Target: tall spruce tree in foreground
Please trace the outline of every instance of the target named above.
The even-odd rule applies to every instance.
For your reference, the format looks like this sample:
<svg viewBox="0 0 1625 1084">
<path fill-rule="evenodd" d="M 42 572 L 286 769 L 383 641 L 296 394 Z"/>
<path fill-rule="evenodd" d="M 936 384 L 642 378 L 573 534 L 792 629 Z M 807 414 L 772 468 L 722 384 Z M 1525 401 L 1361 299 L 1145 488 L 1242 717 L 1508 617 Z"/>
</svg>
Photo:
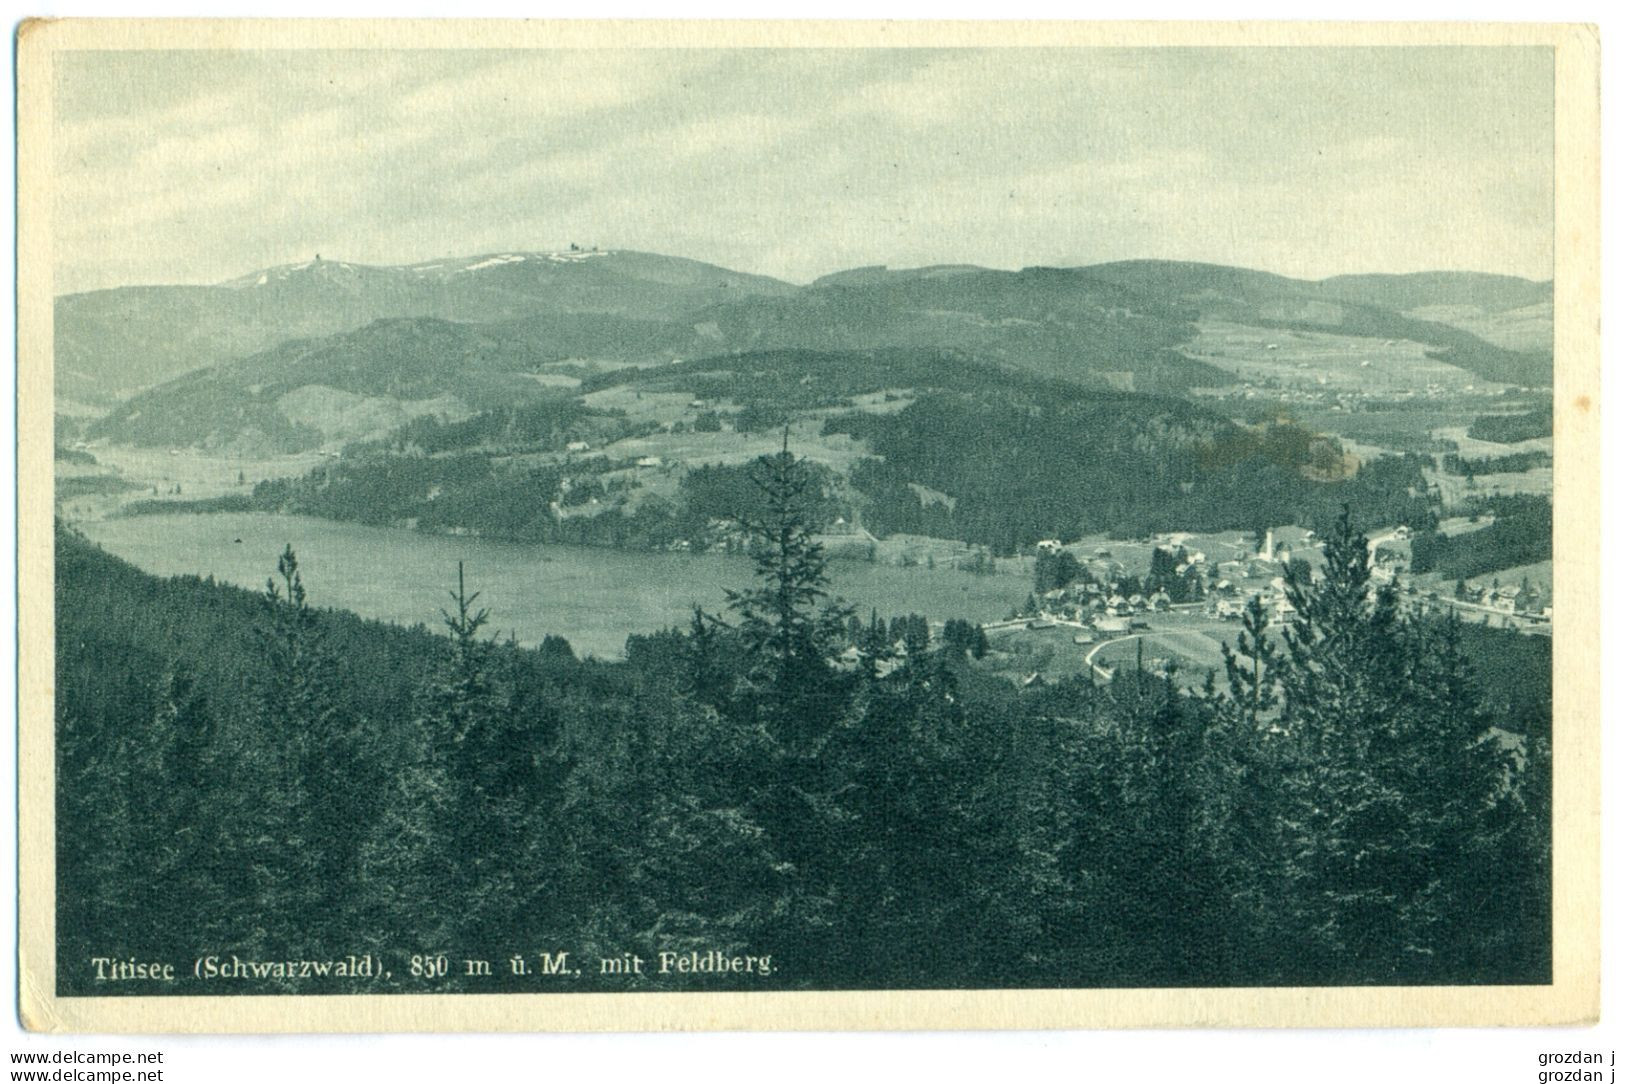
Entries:
<svg viewBox="0 0 1625 1084">
<path fill-rule="evenodd" d="M 841 641 L 848 611 L 830 600 L 826 557 L 817 539 L 809 505 L 818 497 L 816 480 L 806 463 L 789 452 L 787 430 L 783 449 L 776 455 L 758 457 L 750 478 L 763 499 L 761 512 L 740 519 L 749 536 L 757 584 L 746 590 L 727 592 L 729 609 L 737 615 L 740 641 L 750 660 L 751 703 L 778 740 L 803 750 L 816 742 L 839 711 L 838 688 L 830 663 Z"/>
<path fill-rule="evenodd" d="M 1230 698 L 1228 704 L 1239 710 L 1239 717 L 1255 730 L 1270 717 L 1279 703 L 1279 653 L 1268 635 L 1268 614 L 1259 596 L 1254 595 L 1243 611 L 1234 650 L 1227 644 L 1220 644 Z"/>
<path fill-rule="evenodd" d="M 120 757 L 127 766 L 128 806 L 134 824 L 144 828 L 142 845 L 132 853 L 141 872 L 122 886 L 145 886 L 153 901 L 152 913 L 160 923 L 143 942 L 183 953 L 218 913 L 222 896 L 220 878 L 225 856 L 221 849 L 220 803 L 211 800 L 210 773 L 218 767 L 218 728 L 193 675 L 184 663 L 176 663 L 161 676 L 152 724 L 147 733 L 135 735 L 128 757 Z"/>
<path fill-rule="evenodd" d="M 354 755 L 350 724 L 340 706 L 337 662 L 325 643 L 317 616 L 309 603 L 295 552 L 288 545 L 278 559 L 277 576 L 268 579 L 263 598 L 267 618 L 260 634 L 265 667 L 259 687 L 257 739 L 247 769 L 262 789 L 257 816 L 260 834 L 254 845 L 259 886 L 266 913 L 280 918 L 286 928 L 266 930 L 270 948 L 289 952 L 299 945 L 317 951 L 330 926 L 350 895 L 361 822 L 353 809 L 357 797 L 344 774 Z"/>
<path fill-rule="evenodd" d="M 442 610 L 442 618 L 450 637 L 450 650 L 426 696 L 431 733 L 446 758 L 452 785 L 449 818 L 444 833 L 453 850 L 454 882 L 463 901 L 458 923 L 470 944 L 489 944 L 501 936 L 530 880 L 514 863 L 526 848 L 527 810 L 534 773 L 533 752 L 525 723 L 511 711 L 511 691 L 496 670 L 493 643 L 482 633 L 489 619 L 488 610 L 476 607 L 480 592 L 467 593 L 462 565 L 459 561 L 457 588 L 451 595 L 454 610 Z"/>
<path fill-rule="evenodd" d="M 499 940 L 528 892 L 513 866 L 527 851 L 525 810 L 533 760 L 520 720 L 511 711 L 511 694 L 495 668 L 494 645 L 483 633 L 490 615 L 467 590 L 462 562 L 458 565 L 457 590 L 449 592 L 452 608 L 440 611 L 449 642 L 417 696 L 417 710 L 398 736 L 390 786 L 380 821 L 365 848 L 369 877 L 384 895 L 374 900 L 374 911 L 386 926 L 446 946 L 479 946 Z"/>
<path fill-rule="evenodd" d="M 750 477 L 760 495 L 760 511 L 740 519 L 749 536 L 756 581 L 751 588 L 727 592 L 728 605 L 737 620 L 729 635 L 741 654 L 741 674 L 725 714 L 743 732 L 761 732 L 766 740 L 759 755 L 739 773 L 733 784 L 750 822 L 761 826 L 766 851 L 793 873 L 793 888 L 776 910 L 778 917 L 760 932 L 817 968 L 831 966 L 831 953 L 839 950 L 828 916 L 833 913 L 849 813 L 844 809 L 841 766 L 825 751 L 845 709 L 852 680 L 832 664 L 844 640 L 848 609 L 830 599 L 826 562 L 811 507 L 820 495 L 810 467 L 789 452 L 787 431 L 781 452 L 757 459 Z"/>
<path fill-rule="evenodd" d="M 1499 851 L 1494 809 L 1504 789 L 1509 762 L 1491 736 L 1452 632 L 1399 615 L 1397 588 L 1371 583 L 1368 539 L 1353 529 L 1347 509 L 1326 542 L 1323 574 L 1317 580 L 1300 569 L 1289 570 L 1286 587 L 1294 611 L 1283 633 L 1287 664 L 1280 667 L 1284 740 L 1281 797 L 1277 810 L 1282 943 L 1293 945 L 1296 967 L 1322 981 L 1447 981 L 1451 942 L 1470 938 L 1473 872 Z"/>
</svg>

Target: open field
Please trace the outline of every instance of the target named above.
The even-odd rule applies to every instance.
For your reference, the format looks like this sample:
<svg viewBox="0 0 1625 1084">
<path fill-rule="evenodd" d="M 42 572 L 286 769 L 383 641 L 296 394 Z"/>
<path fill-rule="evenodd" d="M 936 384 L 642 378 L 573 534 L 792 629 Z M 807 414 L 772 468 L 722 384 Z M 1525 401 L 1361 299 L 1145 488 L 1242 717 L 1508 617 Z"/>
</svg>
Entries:
<svg viewBox="0 0 1625 1084">
<path fill-rule="evenodd" d="M 164 449 L 98 445 L 90 450 L 98 465 L 86 466 L 56 463 L 57 477 L 113 476 L 127 484 L 125 489 L 90 495 L 59 497 L 59 511 L 72 519 L 96 519 L 115 514 L 122 505 L 134 500 L 192 501 L 252 492 L 253 483 L 267 479 L 302 475 L 330 458 L 317 451 L 265 457 L 217 455 L 187 449 L 174 454 Z"/>
<path fill-rule="evenodd" d="M 1176 682 L 1187 688 L 1202 686 L 1210 670 L 1222 673 L 1221 643 L 1233 639 L 1237 625 L 1196 613 L 1178 611 L 1138 616 L 1150 628 L 1120 633 L 1099 633 L 1065 625 L 1036 629 L 1018 626 L 989 634 L 991 653 L 986 664 L 992 669 L 1022 678 L 1036 672 L 1049 681 L 1086 673 L 1091 660 L 1095 668 L 1133 667 L 1143 647 L 1144 664 L 1149 671 L 1156 660 L 1168 660 L 1176 665 Z M 1090 636 L 1090 642 L 1079 644 L 1073 642 L 1079 634 Z"/>
<path fill-rule="evenodd" d="M 915 401 L 918 393 L 913 388 L 898 388 L 851 396 L 849 400 L 851 406 L 840 408 L 831 408 L 820 413 L 832 415 L 846 413 L 849 409 L 874 414 L 890 414 L 899 412 Z"/>
<path fill-rule="evenodd" d="M 1476 589 L 1490 588 L 1496 585 L 1520 586 L 1525 579 L 1548 600 L 1552 597 L 1553 561 L 1547 560 L 1530 564 L 1511 567 L 1470 578 L 1466 581 L 1469 586 Z M 1405 577 L 1408 582 L 1413 582 L 1420 591 L 1435 591 L 1448 598 L 1452 595 L 1456 582 L 1432 573 Z"/>
<path fill-rule="evenodd" d="M 1551 560 L 1513 567 L 1469 579 L 1468 584 L 1475 588 L 1489 588 L 1496 584 L 1518 586 L 1527 578 L 1530 585 L 1541 591 L 1545 598 L 1550 599 L 1552 594 L 1553 564 Z"/>
<path fill-rule="evenodd" d="M 1434 305 L 1410 310 L 1404 314 L 1413 318 L 1447 324 L 1464 329 L 1489 342 L 1507 349 L 1526 351 L 1550 351 L 1553 345 L 1554 317 L 1552 302 L 1548 300 L 1530 306 L 1498 312 L 1487 312 L 1474 305 Z"/>
<path fill-rule="evenodd" d="M 594 374 L 616 371 L 623 369 L 640 369 L 652 367 L 663 363 L 652 361 L 631 361 L 616 359 L 575 357 L 552 362 L 545 362 L 534 366 L 538 372 L 547 372 L 555 370 L 578 371 Z"/>
<path fill-rule="evenodd" d="M 1427 357 L 1428 346 L 1404 340 L 1384 340 L 1305 331 L 1251 327 L 1208 319 L 1198 325 L 1198 336 L 1184 347 L 1185 354 L 1253 383 L 1272 381 L 1282 387 L 1357 391 L 1375 394 L 1423 391 L 1432 386 L 1451 391 L 1489 386 L 1466 370 Z"/>
<path fill-rule="evenodd" d="M 541 386 L 554 388 L 573 389 L 579 387 L 582 381 L 578 378 L 564 373 L 552 372 L 541 372 L 524 374 Z"/>
<path fill-rule="evenodd" d="M 1223 672 L 1220 643 L 1235 636 L 1235 624 L 1189 614 L 1163 614 L 1147 619 L 1152 629 L 1107 643 L 1094 657 L 1095 664 L 1114 668 L 1125 666 L 1132 668 L 1143 649 L 1144 664 L 1149 671 L 1157 660 L 1168 660 L 1176 665 L 1176 680 L 1184 686 L 1200 686 L 1210 671 Z"/>
<path fill-rule="evenodd" d="M 1087 669 L 1084 659 L 1091 645 L 1075 645 L 1072 638 L 1081 630 L 1067 626 L 1034 630 L 1018 627 L 988 634 L 991 651 L 983 662 L 987 668 L 1019 679 L 1036 672 L 1048 680 L 1057 680 L 1084 673 Z"/>
<path fill-rule="evenodd" d="M 237 482 L 240 474 L 247 486 L 264 479 L 302 475 L 329 458 L 317 451 L 263 457 L 212 455 L 188 449 L 175 455 L 164 449 L 115 446 L 100 446 L 90 449 L 98 461 L 134 482 L 158 486 L 161 491 L 180 483 L 184 500 L 216 497 L 243 490 Z"/>
<path fill-rule="evenodd" d="M 1524 472 L 1479 474 L 1470 480 L 1465 476 L 1430 470 L 1424 472 L 1430 484 L 1438 486 L 1443 508 L 1447 513 L 1464 507 L 1470 498 L 1530 494 L 1550 497 L 1554 489 L 1554 476 L 1552 467 L 1539 467 Z"/>
<path fill-rule="evenodd" d="M 619 385 L 589 393 L 581 398 L 582 403 L 593 409 L 622 411 L 631 422 L 652 422 L 668 425 L 698 411 L 689 409 L 695 397 L 686 392 L 643 391 L 631 385 Z"/>
<path fill-rule="evenodd" d="M 611 457 L 621 459 L 657 456 L 668 462 L 678 462 L 691 467 L 720 464 L 736 465 L 750 462 L 759 456 L 776 454 L 783 446 L 783 431 L 745 433 L 724 430 L 719 432 L 659 432 L 606 445 L 602 450 Z M 846 434 L 820 435 L 821 422 L 803 418 L 791 424 L 789 449 L 795 454 L 845 473 L 854 462 L 868 455 L 863 445 Z"/>
<path fill-rule="evenodd" d="M 1436 435 L 1442 421 L 1464 430 L 1483 411 L 1482 404 L 1459 400 L 1436 401 L 1426 400 L 1414 404 L 1368 405 L 1369 409 L 1342 411 L 1311 407 L 1296 408 L 1287 412 L 1292 418 L 1311 430 L 1391 452 L 1431 452 L 1452 450 L 1448 441 Z"/>
</svg>

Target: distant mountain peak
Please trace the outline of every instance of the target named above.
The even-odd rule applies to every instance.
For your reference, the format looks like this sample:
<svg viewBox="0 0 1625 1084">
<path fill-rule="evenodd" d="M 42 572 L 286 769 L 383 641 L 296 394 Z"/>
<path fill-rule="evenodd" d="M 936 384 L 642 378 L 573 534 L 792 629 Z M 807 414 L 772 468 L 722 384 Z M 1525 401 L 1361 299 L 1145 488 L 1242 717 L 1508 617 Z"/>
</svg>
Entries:
<svg viewBox="0 0 1625 1084">
<path fill-rule="evenodd" d="M 365 274 L 408 278 L 469 273 L 531 262 L 553 265 L 573 265 L 616 255 L 613 250 L 573 247 L 532 251 L 515 250 L 394 265 L 377 265 L 323 258 L 318 254 L 308 261 L 273 266 L 227 280 L 219 285 L 232 288 L 255 288 L 302 278 L 319 278 L 336 280 Z"/>
<path fill-rule="evenodd" d="M 323 277 L 354 276 L 361 273 L 378 270 L 370 266 L 343 261 L 325 260 L 318 256 L 305 262 L 279 265 L 252 272 L 220 283 L 222 287 L 243 289 L 260 287 L 303 277 Z"/>
</svg>

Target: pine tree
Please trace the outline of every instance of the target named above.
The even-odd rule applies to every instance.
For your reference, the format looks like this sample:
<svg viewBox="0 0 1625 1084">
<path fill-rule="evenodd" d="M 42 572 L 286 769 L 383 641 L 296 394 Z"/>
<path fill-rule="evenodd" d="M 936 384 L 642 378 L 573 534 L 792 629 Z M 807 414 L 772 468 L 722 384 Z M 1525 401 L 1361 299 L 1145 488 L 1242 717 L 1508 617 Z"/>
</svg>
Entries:
<svg viewBox="0 0 1625 1084">
<path fill-rule="evenodd" d="M 421 712 L 398 728 L 387 750 L 386 785 L 381 811 L 360 852 L 365 895 L 360 904 L 359 928 L 374 938 L 370 948 L 384 950 L 407 938 L 427 951 L 451 950 L 457 940 L 459 920 L 463 912 L 459 898 L 458 863 L 450 833 L 455 814 L 456 793 L 444 749 Z"/>
<path fill-rule="evenodd" d="M 210 775 L 219 759 L 217 726 L 192 672 L 183 664 L 174 664 L 161 677 L 150 739 L 141 742 L 141 751 L 130 759 L 128 780 L 132 790 L 131 801 L 150 836 L 140 862 L 145 871 L 141 882 L 150 886 L 156 905 L 149 913 L 160 918 L 156 937 L 146 943 L 183 949 L 187 940 L 210 928 L 222 896 L 221 871 L 226 862 L 217 803 L 211 801 Z"/>
<path fill-rule="evenodd" d="M 1399 837 L 1405 847 L 1401 872 L 1408 889 L 1404 904 L 1408 946 L 1430 966 L 1460 981 L 1485 981 L 1484 971 L 1506 966 L 1489 947 L 1513 948 L 1503 942 L 1509 930 L 1526 930 L 1518 911 L 1495 903 L 1532 870 L 1520 831 L 1525 821 L 1517 794 L 1520 772 L 1512 736 L 1495 729 L 1482 705 L 1477 682 L 1461 642 L 1461 619 L 1455 615 L 1439 620 L 1406 622 L 1401 640 L 1413 664 L 1393 744 L 1382 752 L 1386 772 L 1406 797 L 1406 817 Z M 1542 939 L 1536 933 L 1524 943 Z"/>
<path fill-rule="evenodd" d="M 724 640 L 725 628 L 719 618 L 706 613 L 700 605 L 694 605 L 684 646 L 687 662 L 683 691 L 700 704 L 721 712 L 729 705 L 733 677 L 726 661 Z"/>
<path fill-rule="evenodd" d="M 489 620 L 489 609 L 475 607 L 480 593 L 467 594 L 463 562 L 459 561 L 457 590 L 449 592 L 455 611 L 441 610 L 442 621 L 450 637 L 451 649 L 439 679 L 429 687 L 430 710 L 444 729 L 440 737 L 455 746 L 471 743 L 477 746 L 484 736 L 474 733 L 477 727 L 489 720 L 499 705 L 499 697 L 490 672 L 490 643 L 479 635 Z"/>
<path fill-rule="evenodd" d="M 261 638 L 266 667 L 259 689 L 257 739 L 248 769 L 263 789 L 257 813 L 260 845 L 257 866 L 267 913 L 284 925 L 268 925 L 269 949 L 317 951 L 325 934 L 340 931 L 336 924 L 353 877 L 355 851 L 359 844 L 359 823 L 352 810 L 356 797 L 343 774 L 353 755 L 351 727 L 338 707 L 336 661 L 326 645 L 316 613 L 309 604 L 295 552 L 288 545 L 278 560 L 277 577 L 269 579 L 262 600 L 268 614 Z"/>
<path fill-rule="evenodd" d="M 740 803 L 739 816 L 762 831 L 762 853 L 773 856 L 788 876 L 783 896 L 762 936 L 799 944 L 809 961 L 832 951 L 829 914 L 848 845 L 843 842 L 851 819 L 843 801 L 843 768 L 828 746 L 843 718 L 854 679 L 834 665 L 844 645 L 849 609 L 830 599 L 825 554 L 816 539 L 809 506 L 818 495 L 812 473 L 788 451 L 787 440 L 781 453 L 756 460 L 751 478 L 761 495 L 762 513 L 744 521 L 757 580 L 751 588 L 727 592 L 729 608 L 738 621 L 726 636 L 738 662 L 727 714 L 729 730 L 719 744 L 751 754 L 729 777 L 732 800 Z"/>
<path fill-rule="evenodd" d="M 1398 901 L 1387 876 L 1400 810 L 1400 794 L 1384 786 L 1372 771 L 1371 752 L 1379 731 L 1393 724 L 1386 687 L 1394 683 L 1394 604 L 1391 597 L 1372 598 L 1367 540 L 1353 529 L 1347 508 L 1326 540 L 1323 578 L 1317 581 L 1288 568 L 1285 589 L 1295 611 L 1283 635 L 1289 664 L 1280 668 L 1283 691 L 1282 727 L 1288 737 L 1279 822 L 1284 825 L 1281 900 L 1292 913 L 1287 923 L 1297 938 L 1296 962 L 1318 974 L 1359 975 L 1374 967 L 1401 936 Z"/>
<path fill-rule="evenodd" d="M 804 463 L 788 451 L 788 432 L 781 453 L 757 459 L 751 480 L 762 495 L 763 513 L 741 520 L 750 537 L 750 552 L 758 583 L 752 589 L 726 592 L 730 609 L 737 614 L 740 642 L 752 665 L 749 675 L 757 694 L 755 700 L 771 729 L 781 740 L 800 746 L 816 741 L 838 711 L 831 662 L 838 649 L 848 610 L 830 600 L 826 559 L 808 511 L 816 482 Z"/>
<path fill-rule="evenodd" d="M 433 673 L 418 693 L 416 711 L 396 739 L 397 755 L 378 828 L 367 842 L 368 880 L 387 894 L 373 901 L 373 913 L 383 927 L 398 934 L 408 932 L 441 948 L 477 947 L 506 931 L 537 887 L 518 862 L 528 849 L 528 813 L 533 799 L 535 743 L 513 711 L 511 691 L 498 669 L 494 643 L 484 633 L 491 615 L 467 589 L 464 566 L 459 562 L 456 590 L 448 592 L 452 606 L 440 612 L 449 642 Z"/>
<path fill-rule="evenodd" d="M 463 565 L 459 561 L 457 590 L 450 593 L 454 609 L 441 611 L 451 646 L 437 678 L 427 689 L 424 708 L 429 736 L 445 759 L 451 792 L 442 833 L 452 849 L 453 887 L 462 902 L 457 922 L 464 939 L 475 946 L 502 932 L 521 896 L 523 875 L 511 863 L 522 843 L 532 749 L 523 724 L 511 713 L 511 693 L 494 669 L 493 644 L 481 633 L 489 621 L 489 610 L 475 607 L 480 593 L 467 593 Z"/>
<path fill-rule="evenodd" d="M 1249 601 L 1242 614 L 1242 627 L 1237 636 L 1234 650 L 1227 644 L 1221 644 L 1231 703 L 1240 707 L 1248 723 L 1256 728 L 1262 718 L 1268 716 L 1279 703 L 1277 668 L 1278 650 L 1267 636 L 1268 616 L 1260 597 L 1255 595 Z"/>
<path fill-rule="evenodd" d="M 859 656 L 859 671 L 867 681 L 877 680 L 882 667 L 887 667 L 895 661 L 892 638 L 885 624 L 879 620 L 877 611 L 871 608 L 871 617 L 858 642 Z"/>
<path fill-rule="evenodd" d="M 964 916 L 970 891 L 952 886 L 972 868 L 980 878 L 992 877 L 1005 856 L 976 853 L 994 829 L 978 822 L 971 798 L 987 762 L 976 759 L 949 659 L 943 654 L 912 650 L 902 663 L 881 673 L 874 662 L 893 658 L 891 646 L 899 635 L 917 639 L 911 618 L 897 618 L 892 630 L 872 614 L 862 680 L 826 751 L 826 780 L 807 825 L 829 840 L 811 866 L 822 894 L 834 901 L 834 927 L 825 946 L 827 967 L 844 981 L 862 980 L 890 985 L 917 981 L 921 958 L 936 950 L 943 927 L 959 928 L 967 956 L 975 933 Z"/>
<path fill-rule="evenodd" d="M 1325 981 L 1436 981 L 1462 954 L 1452 943 L 1475 904 L 1462 878 L 1475 864 L 1465 862 L 1463 849 L 1496 848 L 1485 821 L 1506 768 L 1487 732 L 1455 626 L 1399 617 L 1397 585 L 1371 586 L 1368 541 L 1353 529 L 1346 509 L 1326 543 L 1324 574 L 1319 580 L 1289 570 L 1286 591 L 1296 611 L 1283 634 L 1287 657 L 1277 669 L 1283 691 L 1279 726 L 1285 733 L 1277 847 L 1281 849 L 1279 896 L 1298 964 Z"/>
</svg>

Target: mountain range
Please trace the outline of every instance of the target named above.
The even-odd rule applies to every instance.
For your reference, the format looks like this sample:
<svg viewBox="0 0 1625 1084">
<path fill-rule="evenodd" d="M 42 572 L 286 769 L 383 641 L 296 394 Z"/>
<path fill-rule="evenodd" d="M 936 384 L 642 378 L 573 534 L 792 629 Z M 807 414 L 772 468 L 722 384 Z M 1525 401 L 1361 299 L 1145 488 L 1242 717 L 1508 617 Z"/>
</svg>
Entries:
<svg viewBox="0 0 1625 1084">
<path fill-rule="evenodd" d="M 793 293 L 795 287 L 765 277 L 741 274 L 691 260 L 626 252 L 567 251 L 560 253 L 506 253 L 385 268 L 316 258 L 305 263 L 270 268 L 212 286 L 131 286 L 66 295 L 56 299 L 54 318 L 58 394 L 89 399 L 160 383 L 189 371 L 252 355 L 287 340 L 349 332 L 381 318 L 428 317 L 471 323 L 500 321 L 546 314 L 597 313 L 660 320 L 683 316 L 740 295 Z"/>
<path fill-rule="evenodd" d="M 560 394 L 587 366 L 661 363 L 775 350 L 840 352 L 909 349 L 952 352 L 978 363 L 1093 387 L 1173 393 L 1234 383 L 1234 374 L 1185 349 L 1206 325 L 1222 324 L 1422 345 L 1430 357 L 1489 381 L 1545 387 L 1551 382 L 1550 282 L 1470 274 L 1366 275 L 1311 281 L 1216 265 L 1155 261 L 1005 271 L 962 265 L 909 269 L 857 268 L 800 286 L 686 259 L 636 252 L 573 249 L 560 252 L 508 252 L 388 268 L 321 259 L 259 271 L 215 286 L 139 286 L 62 296 L 55 312 L 57 398 L 112 411 L 94 425 L 93 434 L 134 443 L 228 443 L 244 434 L 286 447 L 357 435 L 425 412 L 454 417 L 501 404 Z"/>
</svg>

